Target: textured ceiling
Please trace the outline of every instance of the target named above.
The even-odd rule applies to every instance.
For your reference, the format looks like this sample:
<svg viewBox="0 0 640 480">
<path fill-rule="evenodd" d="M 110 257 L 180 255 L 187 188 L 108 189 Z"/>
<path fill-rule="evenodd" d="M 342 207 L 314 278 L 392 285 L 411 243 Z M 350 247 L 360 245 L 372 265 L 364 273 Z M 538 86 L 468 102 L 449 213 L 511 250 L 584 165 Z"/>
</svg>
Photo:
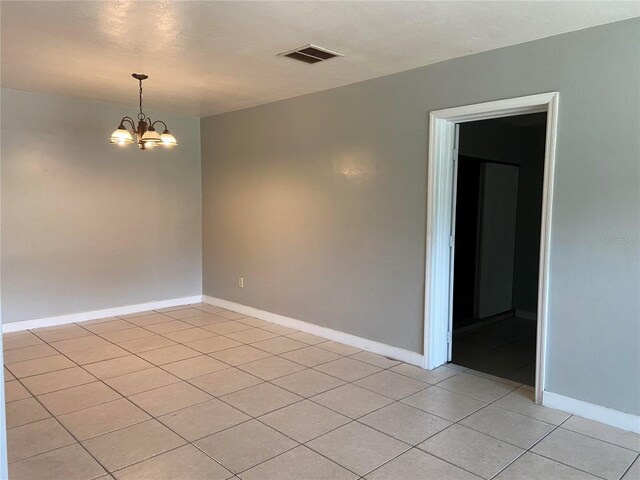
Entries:
<svg viewBox="0 0 640 480">
<path fill-rule="evenodd" d="M 624 19 L 640 15 L 640 2 L 303 2 L 87 1 L 69 2 L 3 1 L 1 5 L 1 83 L 4 87 L 72 96 L 98 101 L 137 105 L 137 84 L 129 75 L 136 71 L 151 75 L 145 83 L 145 103 L 149 108 L 199 116 L 205 116 L 331 88 L 453 58 Z M 345 57 L 309 66 L 275 54 L 310 43 L 343 53 Z"/>
</svg>

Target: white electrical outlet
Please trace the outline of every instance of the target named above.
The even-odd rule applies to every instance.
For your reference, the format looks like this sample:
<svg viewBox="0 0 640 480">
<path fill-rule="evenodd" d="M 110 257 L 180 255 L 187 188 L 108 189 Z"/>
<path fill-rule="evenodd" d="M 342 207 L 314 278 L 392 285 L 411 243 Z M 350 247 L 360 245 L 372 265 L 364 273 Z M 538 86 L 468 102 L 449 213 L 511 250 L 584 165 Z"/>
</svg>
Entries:
<svg viewBox="0 0 640 480">
<path fill-rule="evenodd" d="M 244 278 L 242 277 L 238 277 L 238 285 L 240 288 L 244 288 Z"/>
</svg>

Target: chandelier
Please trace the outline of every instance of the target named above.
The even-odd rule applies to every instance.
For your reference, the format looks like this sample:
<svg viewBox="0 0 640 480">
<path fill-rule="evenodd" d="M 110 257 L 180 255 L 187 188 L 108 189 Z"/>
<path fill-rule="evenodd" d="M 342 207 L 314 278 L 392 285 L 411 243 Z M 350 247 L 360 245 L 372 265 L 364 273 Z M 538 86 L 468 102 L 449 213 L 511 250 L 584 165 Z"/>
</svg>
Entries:
<svg viewBox="0 0 640 480">
<path fill-rule="evenodd" d="M 143 112 L 142 89 L 142 82 L 149 77 L 144 74 L 137 74 L 135 73 L 131 76 L 139 81 L 139 109 L 137 127 L 134 120 L 128 116 L 123 117 L 118 127 L 112 134 L 110 139 L 110 143 L 124 146 L 134 142 L 134 135 L 136 136 L 137 144 L 141 150 L 152 148 L 158 145 L 162 145 L 166 147 L 171 147 L 177 145 L 177 141 L 169 131 L 165 122 L 158 120 L 152 122 Z M 163 134 L 158 134 L 154 126 L 159 123 L 164 126 Z M 129 130 L 125 125 L 130 126 Z"/>
</svg>

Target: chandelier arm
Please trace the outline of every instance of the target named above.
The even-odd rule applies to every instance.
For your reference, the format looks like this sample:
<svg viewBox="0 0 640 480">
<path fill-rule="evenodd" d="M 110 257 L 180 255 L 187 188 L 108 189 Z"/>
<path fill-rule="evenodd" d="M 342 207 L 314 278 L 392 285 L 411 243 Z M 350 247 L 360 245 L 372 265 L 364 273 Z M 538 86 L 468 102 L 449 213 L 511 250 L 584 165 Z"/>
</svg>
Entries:
<svg viewBox="0 0 640 480">
<path fill-rule="evenodd" d="M 130 123 L 132 131 L 136 131 L 135 123 L 133 119 L 131 117 L 127 116 L 126 116 L 122 118 L 121 123 L 122 124 L 126 123 L 124 122 L 126 121 Z"/>
<path fill-rule="evenodd" d="M 161 120 L 157 120 L 153 122 L 151 126 L 154 127 L 156 123 L 161 123 L 164 127 L 164 129 L 168 131 L 168 128 L 165 122 Z"/>
</svg>

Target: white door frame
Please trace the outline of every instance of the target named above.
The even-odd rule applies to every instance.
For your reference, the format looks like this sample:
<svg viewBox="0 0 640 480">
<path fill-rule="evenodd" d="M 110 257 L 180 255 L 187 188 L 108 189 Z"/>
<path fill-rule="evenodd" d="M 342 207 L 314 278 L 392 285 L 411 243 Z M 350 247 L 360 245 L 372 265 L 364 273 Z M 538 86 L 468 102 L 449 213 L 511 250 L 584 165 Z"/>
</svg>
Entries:
<svg viewBox="0 0 640 480">
<path fill-rule="evenodd" d="M 0 479 L 8 479 L 8 473 L 7 444 L 6 435 L 6 424 L 5 407 L 6 409 L 4 386 L 5 388 L 4 377 L 4 366 L 0 367 L 0 446 Z M 1 330 L 0 330 L 0 362 L 4 365 L 3 357 L 2 342 L 3 344 Z M 0 319 L 0 328 L 1 326 L 1 317 Z"/>
<path fill-rule="evenodd" d="M 433 369 L 448 362 L 449 331 L 452 309 L 450 291 L 453 274 L 451 267 L 452 247 L 450 243 L 451 226 L 454 215 L 453 208 L 454 176 L 455 172 L 453 158 L 458 154 L 454 150 L 456 124 L 460 123 L 547 111 L 547 116 L 540 252 L 538 294 L 536 374 L 536 402 L 541 404 L 544 387 L 547 309 L 548 305 L 548 274 L 552 208 L 558 113 L 558 92 L 546 93 L 434 111 L 430 112 L 429 123 L 428 187 L 427 194 L 426 262 L 425 279 L 424 342 L 425 369 Z"/>
<path fill-rule="evenodd" d="M 1 310 L 2 297 L 0 291 L 0 372 L 0 479 L 8 479 L 8 466 L 6 424 L 6 407 L 5 394 L 4 371 L 3 345 L 2 326 L 2 308 Z"/>
</svg>

